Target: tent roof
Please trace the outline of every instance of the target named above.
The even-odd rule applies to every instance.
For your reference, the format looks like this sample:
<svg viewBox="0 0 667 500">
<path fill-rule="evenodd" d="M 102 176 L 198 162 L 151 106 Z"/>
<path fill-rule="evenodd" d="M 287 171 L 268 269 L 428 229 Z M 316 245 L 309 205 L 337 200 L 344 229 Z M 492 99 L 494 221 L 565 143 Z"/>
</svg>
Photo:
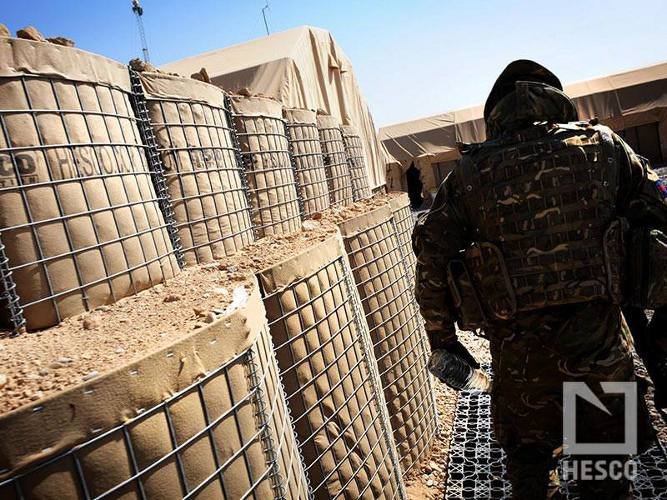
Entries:
<svg viewBox="0 0 667 500">
<path fill-rule="evenodd" d="M 160 68 L 166 71 L 189 75 L 205 67 L 212 83 L 232 92 L 244 89 L 254 93 L 278 99 L 285 107 L 304 108 L 322 111 L 336 117 L 341 124 L 354 126 L 362 139 L 372 188 L 385 184 L 385 167 L 380 146 L 370 112 L 355 77 L 350 61 L 328 31 L 308 26 L 301 26 L 244 43 L 212 51 L 166 64 Z"/>
<path fill-rule="evenodd" d="M 565 86 L 565 92 L 575 101 L 581 120 L 596 117 L 603 121 L 618 117 L 622 117 L 658 108 L 667 107 L 667 62 L 580 82 Z M 406 164 L 415 159 L 427 155 L 437 155 L 445 159 L 455 159 L 458 155 L 455 142 L 482 142 L 485 138 L 485 129 L 483 117 L 483 107 L 481 105 L 380 128 L 379 136 L 389 153 L 402 163 Z"/>
</svg>

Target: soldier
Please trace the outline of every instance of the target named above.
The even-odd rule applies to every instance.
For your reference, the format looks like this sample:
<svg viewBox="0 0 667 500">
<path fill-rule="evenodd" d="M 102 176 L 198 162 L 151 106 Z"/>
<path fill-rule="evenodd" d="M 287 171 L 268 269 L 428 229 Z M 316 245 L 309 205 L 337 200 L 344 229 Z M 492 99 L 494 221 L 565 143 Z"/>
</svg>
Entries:
<svg viewBox="0 0 667 500">
<path fill-rule="evenodd" d="M 508 472 L 514 499 L 539 499 L 547 496 L 548 478 L 562 444 L 562 405 L 563 381 L 584 381 L 614 416 L 588 411 L 577 418 L 578 433 L 589 442 L 623 441 L 623 402 L 601 391 L 600 381 L 635 381 L 631 345 L 620 307 L 623 303 L 637 311 L 667 303 L 667 279 L 664 272 L 641 273 L 649 256 L 653 265 L 667 265 L 666 245 L 649 243 L 665 236 L 651 228 L 664 228 L 667 221 L 667 186 L 661 183 L 645 161 L 607 127 L 578 120 L 577 111 L 555 75 L 534 61 L 521 60 L 511 63 L 498 78 L 484 107 L 487 141 L 464 148 L 459 166 L 442 183 L 430 212 L 419 220 L 412 238 L 417 259 L 416 294 L 432 347 L 431 372 L 457 390 L 471 385 L 466 377 L 477 362 L 456 337 L 455 321 L 463 329 L 481 328 L 490 342 L 494 380 L 491 393 L 495 436 L 506 452 Z M 632 486 L 629 480 L 592 480 L 579 483 L 582 498 L 630 498 Z M 645 406 L 639 404 L 639 447 L 643 450 L 653 437 Z M 649 368 L 665 384 L 665 350 Z M 645 328 L 663 337 L 649 342 L 667 349 L 666 328 Z"/>
</svg>

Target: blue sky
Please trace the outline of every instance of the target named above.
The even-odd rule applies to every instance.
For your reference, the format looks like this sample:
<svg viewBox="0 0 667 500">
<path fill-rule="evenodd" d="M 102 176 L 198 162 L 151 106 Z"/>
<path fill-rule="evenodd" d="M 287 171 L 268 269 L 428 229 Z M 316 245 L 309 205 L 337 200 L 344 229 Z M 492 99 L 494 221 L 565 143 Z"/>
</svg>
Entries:
<svg viewBox="0 0 667 500">
<path fill-rule="evenodd" d="M 546 65 L 567 83 L 667 60 L 667 38 L 664 27 L 667 4 L 664 0 L 597 0 L 548 2 L 516 0 L 510 1 L 445 1 L 425 0 L 393 1 L 313 0 L 307 1 L 269 0 L 268 18 L 271 30 L 278 31 L 305 24 L 328 28 L 351 59 L 378 127 L 483 102 L 496 76 L 509 61 L 519 58 L 532 58 Z M 158 64 L 258 37 L 265 33 L 261 13 L 265 0 L 143 0 L 144 18 L 152 60 Z M 0 20 L 12 30 L 32 24 L 48 36 L 62 35 L 74 39 L 78 46 L 125 62 L 140 54 L 139 39 L 129 0 L 20 0 L 3 0 Z"/>
</svg>

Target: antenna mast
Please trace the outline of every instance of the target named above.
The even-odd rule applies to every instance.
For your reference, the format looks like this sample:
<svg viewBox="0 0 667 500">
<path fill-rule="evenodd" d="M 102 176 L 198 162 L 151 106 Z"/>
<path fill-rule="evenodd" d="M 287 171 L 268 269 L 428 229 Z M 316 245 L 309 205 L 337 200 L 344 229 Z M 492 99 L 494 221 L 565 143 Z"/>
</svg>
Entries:
<svg viewBox="0 0 667 500">
<path fill-rule="evenodd" d="M 140 38 L 142 46 L 143 58 L 145 62 L 150 62 L 149 53 L 145 33 L 142 17 L 143 15 L 143 9 L 140 4 L 138 0 L 132 0 L 132 10 L 134 13 L 137 20 Z"/>
<path fill-rule="evenodd" d="M 270 33 L 266 15 L 266 10 L 270 8 L 269 7 L 268 0 L 266 0 L 266 4 L 265 5 L 262 9 L 262 14 L 266 31 L 267 35 L 271 34 Z"/>
</svg>

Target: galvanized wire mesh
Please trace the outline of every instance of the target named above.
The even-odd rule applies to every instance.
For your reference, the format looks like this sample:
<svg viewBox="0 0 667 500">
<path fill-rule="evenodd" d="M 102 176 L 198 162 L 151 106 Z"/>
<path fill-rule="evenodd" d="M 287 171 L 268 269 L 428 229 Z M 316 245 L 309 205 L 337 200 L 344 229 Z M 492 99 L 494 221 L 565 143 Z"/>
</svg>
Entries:
<svg viewBox="0 0 667 500">
<path fill-rule="evenodd" d="M 95 437 L 69 450 L 0 482 L 0 499 L 35 498 L 193 498 L 197 497 L 234 499 L 255 498 L 308 498 L 308 487 L 294 439 L 268 331 L 263 331 L 253 345 L 171 397 L 151 408 L 139 410 L 139 415 L 109 430 L 93 429 Z"/>
<path fill-rule="evenodd" d="M 285 384 L 287 401 L 293 415 L 297 438 L 304 458 L 306 472 L 315 498 L 403 498 L 404 492 L 382 408 L 382 403 L 374 383 L 373 374 L 369 368 L 372 360 L 364 346 L 359 321 L 363 321 L 351 303 L 353 290 L 341 256 L 310 274 L 276 290 L 266 290 L 264 299 L 280 371 Z"/>
<path fill-rule="evenodd" d="M 330 207 L 329 188 L 324 163 L 324 159 L 319 139 L 318 129 L 316 123 L 305 123 L 287 122 L 287 128 L 302 200 L 304 217 L 310 217 L 313 213 L 322 212 Z"/>
<path fill-rule="evenodd" d="M 130 91 L 107 84 L 92 84 L 35 75 L 24 75 L 0 78 L 0 158 L 2 165 L 0 184 L 0 212 L 4 213 L 0 227 L 7 260 L 5 271 L 16 284 L 15 293 L 29 329 L 51 326 L 70 316 L 140 291 L 177 273 L 178 267 L 167 224 L 160 210 L 163 200 L 156 194 L 130 101 Z"/>
<path fill-rule="evenodd" d="M 266 115 L 249 115 L 235 114 L 234 119 L 241 150 L 243 165 L 247 180 L 252 222 L 258 238 L 269 235 L 289 233 L 299 230 L 301 226 L 301 214 L 295 177 L 284 120 Z"/>
<path fill-rule="evenodd" d="M 324 156 L 324 161 L 329 189 L 331 205 L 335 206 L 352 204 L 354 200 L 350 170 L 347 160 L 347 156 L 340 127 L 330 127 L 318 125 L 321 146 Z"/>
<path fill-rule="evenodd" d="M 353 127 L 347 126 L 342 126 L 341 131 L 343 138 L 349 167 L 351 178 L 354 200 L 356 201 L 370 197 L 372 193 L 369 186 L 369 178 L 364 151 L 363 144 L 361 138 L 356 132 Z"/>
<path fill-rule="evenodd" d="M 491 400 L 490 395 L 476 391 L 461 391 L 458 396 L 457 406 L 452 431 L 447 486 L 445 499 L 473 499 L 482 498 L 503 499 L 511 497 L 511 486 L 506 474 L 505 453 L 493 437 L 491 414 Z M 634 497 L 644 499 L 667 498 L 667 478 L 664 473 L 667 468 L 667 455 L 663 444 L 657 444 L 635 458 L 637 476 L 634 481 Z M 561 460 L 561 493 L 565 498 L 578 499 L 579 495 L 576 483 L 563 480 Z M 481 367 L 489 373 L 489 365 Z"/>
<path fill-rule="evenodd" d="M 408 195 L 405 195 L 391 200 L 390 204 L 397 230 L 398 243 L 405 260 L 406 274 L 408 280 L 411 284 L 414 290 L 414 284 L 416 265 L 416 257 L 412 248 L 412 234 L 415 222 L 409 203 Z"/>
<path fill-rule="evenodd" d="M 351 236 L 344 235 L 344 241 L 367 322 L 394 435 L 404 472 L 408 473 L 428 451 L 431 443 L 437 432 L 437 413 L 427 366 L 426 337 L 412 292 L 412 288 L 405 275 L 404 259 L 400 249 L 390 211 L 386 211 L 369 225 L 351 231 Z"/>
<path fill-rule="evenodd" d="M 186 261 L 190 264 L 209 262 L 233 254 L 254 240 L 250 217 L 250 211 L 242 177 L 243 173 L 237 157 L 229 115 L 223 92 L 219 91 L 219 102 L 200 101 L 196 94 L 188 98 L 160 97 L 149 94 L 146 101 L 151 125 L 156 137 L 156 146 L 164 166 L 164 173 L 176 220 L 175 225 L 179 233 Z"/>
</svg>

